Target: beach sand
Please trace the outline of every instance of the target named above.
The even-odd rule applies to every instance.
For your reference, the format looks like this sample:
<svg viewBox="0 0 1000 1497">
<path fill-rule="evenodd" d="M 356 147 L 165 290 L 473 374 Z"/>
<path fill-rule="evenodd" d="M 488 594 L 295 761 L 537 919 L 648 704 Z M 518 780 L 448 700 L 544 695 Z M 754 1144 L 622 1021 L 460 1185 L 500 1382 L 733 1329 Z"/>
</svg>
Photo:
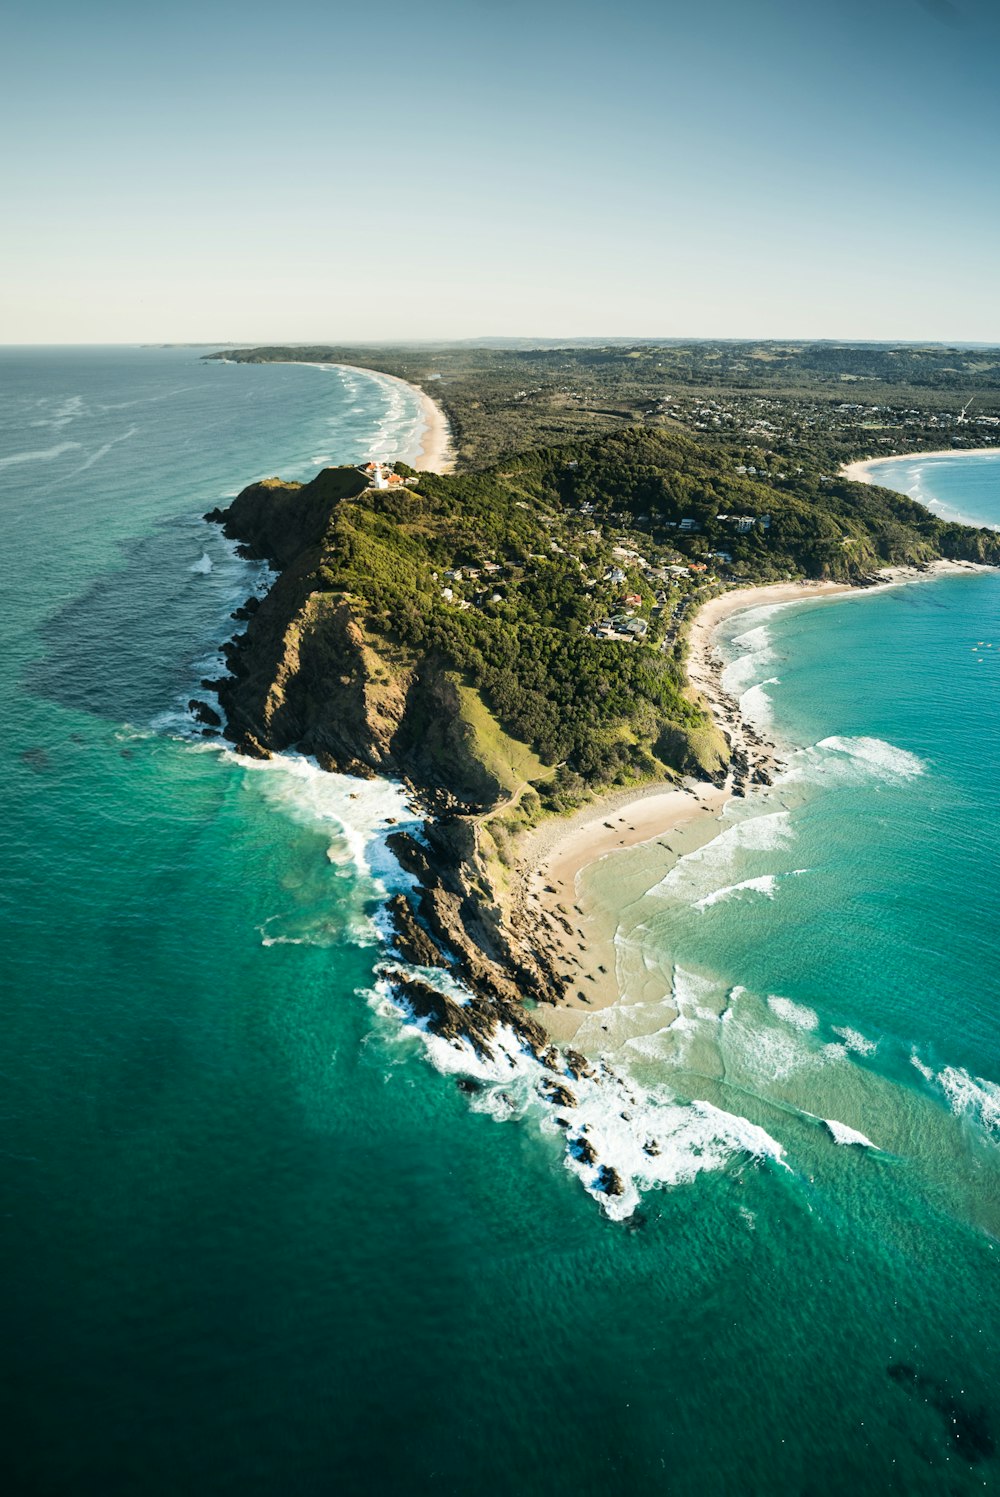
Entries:
<svg viewBox="0 0 1000 1497">
<path fill-rule="evenodd" d="M 454 472 L 455 460 L 451 429 L 444 410 L 424 391 L 413 385 L 420 393 L 423 406 L 426 429 L 422 438 L 422 448 L 413 465 L 419 470 L 440 473 Z"/>
<path fill-rule="evenodd" d="M 955 448 L 886 455 L 858 460 L 840 467 L 840 475 L 852 481 L 867 484 L 874 484 L 878 481 L 872 470 L 883 464 L 908 460 L 914 460 L 961 456 L 1000 455 L 1000 445 L 975 448 Z"/>
</svg>

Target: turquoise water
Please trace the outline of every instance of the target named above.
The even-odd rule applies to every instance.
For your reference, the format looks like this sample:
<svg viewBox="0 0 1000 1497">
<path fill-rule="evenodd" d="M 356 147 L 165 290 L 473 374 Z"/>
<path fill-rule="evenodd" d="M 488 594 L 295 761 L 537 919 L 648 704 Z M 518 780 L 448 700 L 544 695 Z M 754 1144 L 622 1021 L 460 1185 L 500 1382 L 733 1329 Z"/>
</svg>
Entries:
<svg viewBox="0 0 1000 1497">
<path fill-rule="evenodd" d="M 910 495 L 943 518 L 1000 528 L 1000 449 L 994 452 L 970 457 L 957 454 L 942 456 L 915 455 L 900 458 L 880 460 L 870 467 L 870 476 L 874 482 Z"/>
<path fill-rule="evenodd" d="M 375 882 L 393 877 L 370 833 L 400 808 L 390 787 L 356 787 L 301 765 L 254 768 L 183 736 L 182 706 L 207 668 L 232 603 L 263 582 L 197 516 L 254 477 L 418 445 L 419 413 L 394 388 L 309 367 L 203 365 L 186 350 L 6 353 L 0 362 L 0 484 L 8 549 L 2 629 L 4 1082 L 3 1261 L 8 1484 L 19 1493 L 485 1493 L 971 1491 L 996 1485 L 1000 1431 L 998 1217 L 995 753 L 1000 581 L 990 574 L 733 621 L 736 682 L 787 741 L 792 772 L 768 804 L 746 808 L 676 874 L 647 850 L 619 860 L 620 958 L 626 993 L 651 1011 L 590 1038 L 668 1110 L 701 1100 L 767 1132 L 782 1158 L 755 1159 L 690 1127 L 677 1133 L 677 1186 L 648 1193 L 628 1224 L 606 1221 L 533 1119 L 500 1126 L 431 1066 L 373 991 Z M 809 1113 L 856 1129 L 879 1147 L 840 1144 Z"/>
</svg>

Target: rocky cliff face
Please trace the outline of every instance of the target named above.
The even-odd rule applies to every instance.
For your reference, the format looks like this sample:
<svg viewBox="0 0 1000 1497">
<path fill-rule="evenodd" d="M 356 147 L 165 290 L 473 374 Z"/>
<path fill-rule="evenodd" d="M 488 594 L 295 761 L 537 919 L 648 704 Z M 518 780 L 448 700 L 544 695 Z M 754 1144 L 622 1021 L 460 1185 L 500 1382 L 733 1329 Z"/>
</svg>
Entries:
<svg viewBox="0 0 1000 1497">
<path fill-rule="evenodd" d="M 503 788 L 476 756 L 460 721 L 456 688 L 444 662 L 431 657 L 415 659 L 398 649 L 376 648 L 351 600 L 318 587 L 324 533 L 337 502 L 356 493 L 363 480 L 352 470 L 330 470 L 305 487 L 270 481 L 245 489 L 228 509 L 207 515 L 250 554 L 282 569 L 273 587 L 257 607 L 245 610 L 246 630 L 225 647 L 232 676 L 215 684 L 226 719 L 225 734 L 241 752 L 262 757 L 293 747 L 314 756 L 327 769 L 363 776 L 381 774 L 404 780 L 430 815 L 423 845 L 402 833 L 392 840 L 397 857 L 416 880 L 412 901 L 398 898 L 390 908 L 397 950 L 406 960 L 452 973 L 475 995 L 472 1006 L 432 1000 L 416 978 L 396 974 L 397 985 L 428 1025 L 444 1034 L 464 1032 L 480 1047 L 503 1026 L 512 1031 L 539 1057 L 550 1050 L 543 1032 L 524 1007 L 522 999 L 555 1002 L 563 986 L 545 960 L 524 949 L 506 929 L 495 905 L 486 860 L 480 855 L 477 818 L 503 799 Z"/>
</svg>

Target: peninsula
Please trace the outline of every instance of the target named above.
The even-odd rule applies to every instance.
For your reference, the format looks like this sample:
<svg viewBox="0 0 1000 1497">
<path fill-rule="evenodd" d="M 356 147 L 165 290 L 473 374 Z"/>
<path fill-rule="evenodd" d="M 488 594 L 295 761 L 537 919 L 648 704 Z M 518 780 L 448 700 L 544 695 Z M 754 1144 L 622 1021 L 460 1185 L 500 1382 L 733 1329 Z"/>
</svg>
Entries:
<svg viewBox="0 0 1000 1497">
<path fill-rule="evenodd" d="M 230 676 L 204 684 L 217 692 L 227 737 L 242 753 L 263 757 L 294 747 L 333 771 L 403 780 L 426 816 L 422 838 L 398 831 L 389 843 L 414 882 L 412 895 L 391 901 L 392 940 L 382 972 L 397 1002 L 434 1035 L 487 1065 L 527 1055 L 590 1190 L 609 1201 L 628 1191 L 616 1162 L 600 1159 L 573 1118 L 582 1089 L 606 1083 L 577 1052 L 555 1047 L 537 1009 L 573 1000 L 572 887 L 530 880 L 523 849 L 538 848 L 539 827 L 587 806 L 671 793 L 691 800 L 744 794 L 773 779 L 774 749 L 715 694 L 702 666 L 688 679 L 689 626 L 699 608 L 735 588 L 764 582 L 797 592 L 802 579 L 826 588 L 874 585 L 888 566 L 923 571 L 942 561 L 1000 564 L 1000 535 L 942 521 L 903 496 L 805 469 L 767 481 L 747 473 L 737 453 L 672 432 L 627 427 L 604 436 L 519 454 L 482 470 L 441 475 L 394 464 L 393 480 L 356 468 L 328 468 L 306 485 L 266 479 L 207 517 L 278 574 L 269 594 L 238 611 L 247 628 L 225 646 Z"/>
</svg>

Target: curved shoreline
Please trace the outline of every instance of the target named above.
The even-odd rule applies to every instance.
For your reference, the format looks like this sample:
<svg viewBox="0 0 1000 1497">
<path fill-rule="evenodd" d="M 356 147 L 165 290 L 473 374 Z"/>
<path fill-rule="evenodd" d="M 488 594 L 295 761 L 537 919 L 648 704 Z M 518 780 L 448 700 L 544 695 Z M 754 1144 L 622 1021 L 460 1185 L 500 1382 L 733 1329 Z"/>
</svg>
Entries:
<svg viewBox="0 0 1000 1497">
<path fill-rule="evenodd" d="M 455 462 L 454 443 L 449 421 L 444 411 L 422 387 L 397 376 L 363 366 L 355 366 L 347 364 L 334 364 L 326 367 L 345 369 L 394 383 L 417 395 L 420 400 L 425 424 L 421 448 L 412 465 L 421 471 L 443 474 L 454 472 Z"/>
<path fill-rule="evenodd" d="M 925 459 L 935 459 L 971 456 L 1000 456 L 1000 443 L 992 446 L 972 448 L 953 448 L 885 455 L 855 460 L 840 467 L 839 474 L 851 481 L 872 485 L 877 483 L 870 470 L 884 464 Z"/>
<path fill-rule="evenodd" d="M 580 888 L 580 877 L 605 858 L 681 832 L 687 842 L 707 837 L 736 793 L 732 772 L 721 787 L 704 781 L 663 782 L 603 797 L 564 820 L 546 822 L 522 837 L 512 881 L 513 905 L 522 917 L 545 929 L 544 941 L 551 961 L 575 981 L 588 983 L 584 1008 L 569 1000 L 538 1015 L 558 1042 L 572 1040 L 579 1023 L 586 1015 L 620 1000 L 614 969 L 613 930 L 605 929 L 607 911 L 588 900 Z M 861 587 L 846 583 L 802 581 L 732 589 L 704 602 L 690 621 L 687 677 L 736 753 L 745 753 L 751 765 L 773 766 L 781 750 L 744 719 L 738 704 L 722 686 L 723 663 L 716 646 L 716 632 L 728 617 L 766 607 L 789 607 L 800 603 L 844 600 L 944 576 L 991 570 L 978 564 L 940 561 L 923 570 L 903 567 L 885 569 L 880 585 Z M 676 848 L 667 848 L 669 860 L 681 856 Z M 673 865 L 665 857 L 663 872 Z"/>
</svg>

